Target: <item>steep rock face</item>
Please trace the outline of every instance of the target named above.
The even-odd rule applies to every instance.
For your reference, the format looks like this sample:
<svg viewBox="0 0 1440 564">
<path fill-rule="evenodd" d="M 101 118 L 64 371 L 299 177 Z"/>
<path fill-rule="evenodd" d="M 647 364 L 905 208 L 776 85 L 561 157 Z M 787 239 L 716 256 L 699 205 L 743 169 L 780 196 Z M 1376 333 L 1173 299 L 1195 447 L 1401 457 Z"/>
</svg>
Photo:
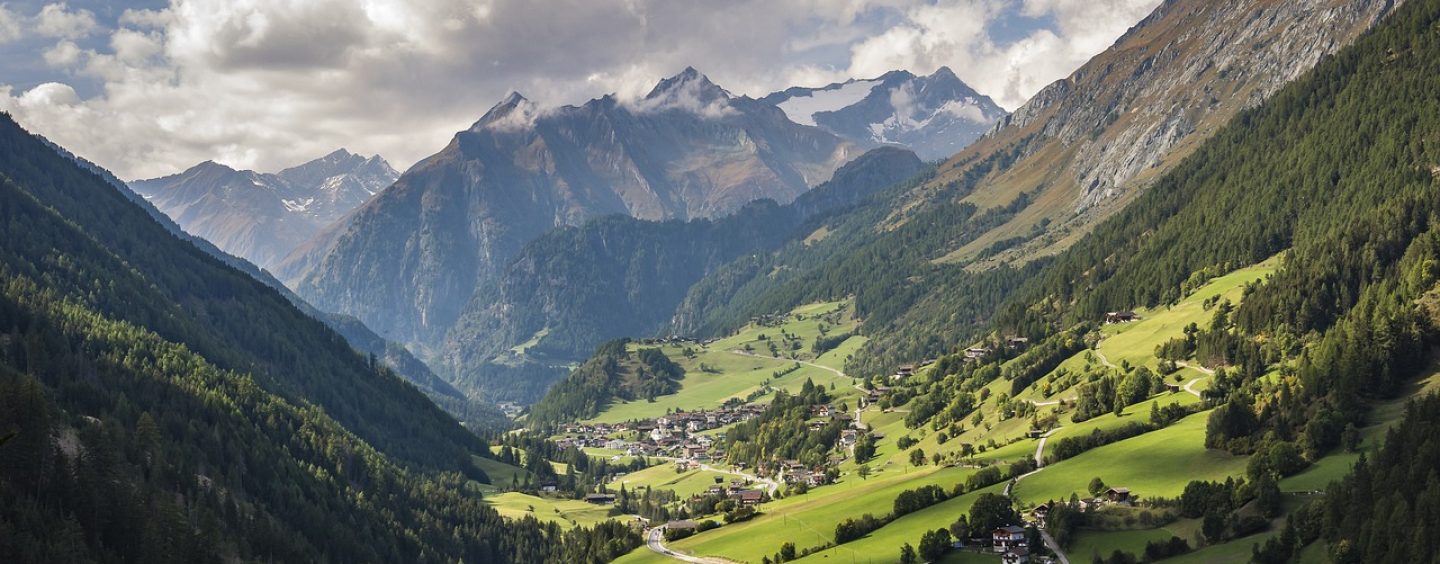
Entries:
<svg viewBox="0 0 1440 564">
<path fill-rule="evenodd" d="M 742 255 L 770 249 L 804 236 L 806 219 L 853 205 L 882 189 L 919 172 L 925 166 L 911 151 L 887 147 L 872 150 L 838 169 L 831 180 L 783 206 L 769 200 L 755 201 L 725 218 L 654 222 L 616 215 L 597 219 L 582 226 L 556 229 L 525 245 L 494 282 L 479 289 L 447 336 L 442 354 L 435 360 L 458 386 L 476 395 L 505 400 L 534 401 L 565 367 L 584 360 L 601 343 L 621 337 L 654 335 L 669 320 L 691 286 L 708 273 Z"/>
<path fill-rule="evenodd" d="M 961 81 L 947 66 L 928 76 L 917 76 L 907 71 L 892 71 L 874 79 L 849 81 L 818 88 L 794 87 L 766 96 L 762 101 L 777 105 L 796 123 L 816 125 L 867 148 L 885 145 L 899 145 L 911 149 L 924 159 L 932 160 L 950 157 L 979 138 L 1008 113 L 987 96 L 980 94 Z"/>
<path fill-rule="evenodd" d="M 413 166 L 392 186 L 349 217 L 296 250 L 277 268 L 280 277 L 319 307 L 354 315 L 387 336 L 424 347 L 436 345 L 483 282 L 490 280 L 525 243 L 558 226 L 579 225 L 600 215 L 617 214 L 652 220 L 721 217 L 761 197 L 787 202 L 829 177 L 836 168 L 860 152 L 852 144 L 822 130 L 793 123 L 777 108 L 748 98 L 734 97 L 691 68 L 660 83 L 643 99 L 627 103 L 608 96 L 577 107 L 542 109 L 517 94 L 509 96 L 437 154 Z"/>
<path fill-rule="evenodd" d="M 131 182 L 129 186 L 178 223 L 186 232 L 206 239 L 227 253 L 242 257 L 262 267 L 268 267 L 327 225 L 354 209 L 395 180 L 399 174 L 378 156 L 366 158 L 341 149 L 319 159 L 273 174 L 237 170 L 211 161 L 204 162 L 181 173 L 161 178 Z"/>
<path fill-rule="evenodd" d="M 1160 174 L 1169 169 L 1242 109 L 1254 106 L 1365 31 L 1394 8 L 1394 0 L 1338 0 L 1214 2 L 1195 0 L 1167 0 L 1108 49 L 1065 79 L 1049 85 L 1011 115 L 1001 119 L 990 134 L 949 161 L 938 178 L 935 187 L 973 173 L 971 164 L 1008 152 L 1007 164 L 978 184 L 966 200 L 984 206 L 1002 205 L 1021 192 L 1033 192 L 1043 203 L 951 255 L 944 260 L 970 261 L 983 248 L 1001 240 L 1024 235 L 1045 219 L 1050 233 L 993 260 L 1008 260 L 1056 252 L 1094 223 L 1120 207 Z M 936 190 L 919 190 L 915 198 L 923 200 Z"/>
</svg>

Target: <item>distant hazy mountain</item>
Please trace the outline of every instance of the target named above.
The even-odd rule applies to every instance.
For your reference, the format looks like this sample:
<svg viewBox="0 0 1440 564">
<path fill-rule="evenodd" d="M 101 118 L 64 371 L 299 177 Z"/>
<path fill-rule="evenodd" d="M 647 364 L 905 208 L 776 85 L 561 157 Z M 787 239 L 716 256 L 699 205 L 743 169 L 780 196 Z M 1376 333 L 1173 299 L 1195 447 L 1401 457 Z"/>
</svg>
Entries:
<svg viewBox="0 0 1440 564">
<path fill-rule="evenodd" d="M 432 360 L 440 372 L 450 375 L 455 386 L 471 394 L 496 399 L 527 401 L 538 399 L 552 382 L 590 355 L 602 342 L 626 336 L 653 336 L 668 323 L 690 287 L 708 273 L 737 258 L 798 242 L 814 230 L 806 225 L 810 219 L 859 204 L 880 191 L 927 168 L 911 151 L 886 146 L 870 151 L 837 170 L 832 179 L 783 206 L 767 200 L 751 203 L 726 218 L 655 222 L 620 216 L 603 217 L 582 226 L 556 229 L 525 245 L 493 283 L 481 288 L 450 331 L 441 354 Z"/>
<path fill-rule="evenodd" d="M 899 145 L 909 148 L 924 159 L 933 160 L 951 156 L 979 138 L 1008 113 L 988 97 L 978 93 L 960 80 L 948 67 L 942 67 L 929 76 L 918 76 L 906 71 L 892 71 L 874 79 L 845 81 L 818 88 L 794 87 L 766 96 L 762 101 L 776 105 L 797 123 L 818 126 L 868 148 L 883 145 Z"/>
<path fill-rule="evenodd" d="M 279 276 L 319 308 L 354 315 L 387 337 L 427 347 L 436 345 L 472 298 L 481 281 L 492 279 L 523 245 L 555 227 L 581 224 L 594 217 L 615 214 L 653 220 L 721 217 L 754 200 L 766 198 L 785 203 L 831 177 L 836 168 L 860 153 L 853 144 L 822 129 L 796 124 L 775 106 L 745 97 L 735 97 L 692 68 L 662 81 L 643 99 L 624 102 L 610 95 L 576 106 L 541 108 L 517 94 L 509 95 L 440 152 L 416 164 L 394 184 L 344 220 L 296 250 L 275 269 Z"/>
<path fill-rule="evenodd" d="M 234 169 L 211 161 L 204 162 L 176 175 L 129 183 L 132 188 L 177 222 L 187 232 L 209 240 L 225 251 L 267 268 L 327 225 L 354 209 L 394 181 L 399 175 L 381 156 L 365 157 L 341 149 L 319 159 L 273 174 Z"/>
</svg>

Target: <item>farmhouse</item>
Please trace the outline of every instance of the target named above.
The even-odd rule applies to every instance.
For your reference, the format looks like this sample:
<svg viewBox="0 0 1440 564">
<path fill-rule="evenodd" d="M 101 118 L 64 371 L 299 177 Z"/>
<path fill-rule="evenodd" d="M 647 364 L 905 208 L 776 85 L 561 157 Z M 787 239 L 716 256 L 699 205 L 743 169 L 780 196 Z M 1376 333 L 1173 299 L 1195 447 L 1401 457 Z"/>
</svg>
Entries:
<svg viewBox="0 0 1440 564">
<path fill-rule="evenodd" d="M 1024 546 L 1019 546 L 1006 550 L 1001 556 L 1001 560 L 1002 564 L 1027 564 L 1031 561 L 1028 548 Z"/>
<path fill-rule="evenodd" d="M 977 360 L 982 358 L 991 353 L 990 348 L 984 347 L 972 347 L 966 349 L 964 354 L 966 359 L 971 360 Z"/>
<path fill-rule="evenodd" d="M 684 520 L 673 520 L 666 523 L 663 528 L 667 530 L 694 530 L 699 526 L 692 520 L 686 519 Z"/>
<path fill-rule="evenodd" d="M 1134 322 L 1139 319 L 1138 315 L 1132 311 L 1122 311 L 1120 312 L 1108 312 L 1105 316 L 1105 323 L 1110 324 Z"/>
<path fill-rule="evenodd" d="M 732 496 L 743 505 L 748 506 L 756 505 L 762 501 L 764 494 L 761 490 L 741 490 Z"/>
<path fill-rule="evenodd" d="M 1178 384 L 1172 383 L 1166 383 L 1165 386 L 1166 390 L 1171 393 L 1175 393 L 1181 391 L 1182 387 Z"/>
<path fill-rule="evenodd" d="M 1027 545 L 1026 537 L 1024 528 L 1014 525 L 1009 525 L 996 529 L 992 533 L 992 546 L 995 552 L 999 553 L 1003 553 L 1013 548 L 1024 547 Z"/>
<path fill-rule="evenodd" d="M 615 502 L 615 495 L 611 494 L 592 493 L 590 494 L 586 494 L 583 501 L 594 504 L 609 504 Z"/>
<path fill-rule="evenodd" d="M 1043 525 L 1048 515 L 1051 506 L 1048 504 L 1040 504 L 1031 511 L 1031 516 L 1036 523 Z"/>
<path fill-rule="evenodd" d="M 1119 487 L 1108 489 L 1105 493 L 1107 501 L 1118 503 L 1123 503 L 1131 501 L 1131 494 L 1129 488 Z"/>
</svg>

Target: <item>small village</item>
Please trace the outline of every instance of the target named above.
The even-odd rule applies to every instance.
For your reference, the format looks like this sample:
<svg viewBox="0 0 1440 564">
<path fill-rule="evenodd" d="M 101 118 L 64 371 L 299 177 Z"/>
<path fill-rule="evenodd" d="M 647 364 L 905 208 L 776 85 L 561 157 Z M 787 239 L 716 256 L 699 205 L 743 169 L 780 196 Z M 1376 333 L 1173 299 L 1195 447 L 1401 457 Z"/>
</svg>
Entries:
<svg viewBox="0 0 1440 564">
<path fill-rule="evenodd" d="M 614 423 L 574 423 L 563 426 L 554 441 L 560 448 L 603 449 L 628 456 L 669 459 L 674 461 L 676 470 L 681 472 L 706 466 L 724 467 L 731 472 L 769 477 L 786 484 L 803 484 L 811 488 L 828 483 L 829 467 L 811 467 L 794 460 L 763 461 L 751 468 L 744 462 L 729 463 L 726 452 L 719 446 L 717 430 L 758 417 L 768 406 L 764 404 L 729 405 L 715 410 L 679 411 L 651 419 Z M 811 405 L 811 417 L 807 424 L 808 431 L 817 431 L 835 422 L 844 423 L 837 446 L 847 449 L 855 444 L 862 428 L 853 415 L 830 405 Z M 861 397 L 863 402 L 878 401 L 890 388 L 878 388 Z M 838 465 L 845 457 L 835 457 L 829 466 Z"/>
</svg>

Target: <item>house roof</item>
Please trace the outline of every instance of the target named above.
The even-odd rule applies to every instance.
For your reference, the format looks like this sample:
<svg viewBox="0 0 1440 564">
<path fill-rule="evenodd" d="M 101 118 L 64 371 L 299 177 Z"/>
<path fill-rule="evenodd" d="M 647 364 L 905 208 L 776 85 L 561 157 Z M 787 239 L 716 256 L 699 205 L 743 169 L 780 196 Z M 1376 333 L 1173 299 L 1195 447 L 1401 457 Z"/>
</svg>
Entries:
<svg viewBox="0 0 1440 564">
<path fill-rule="evenodd" d="M 1014 525 L 1009 525 L 1002 527 L 995 530 L 996 533 L 1004 533 L 1011 534 L 1022 533 L 1026 530 L 1024 528 Z"/>
<path fill-rule="evenodd" d="M 666 523 L 665 527 L 668 529 L 692 529 L 697 528 L 696 522 L 692 520 L 686 519 L 684 520 L 673 520 Z"/>
</svg>

